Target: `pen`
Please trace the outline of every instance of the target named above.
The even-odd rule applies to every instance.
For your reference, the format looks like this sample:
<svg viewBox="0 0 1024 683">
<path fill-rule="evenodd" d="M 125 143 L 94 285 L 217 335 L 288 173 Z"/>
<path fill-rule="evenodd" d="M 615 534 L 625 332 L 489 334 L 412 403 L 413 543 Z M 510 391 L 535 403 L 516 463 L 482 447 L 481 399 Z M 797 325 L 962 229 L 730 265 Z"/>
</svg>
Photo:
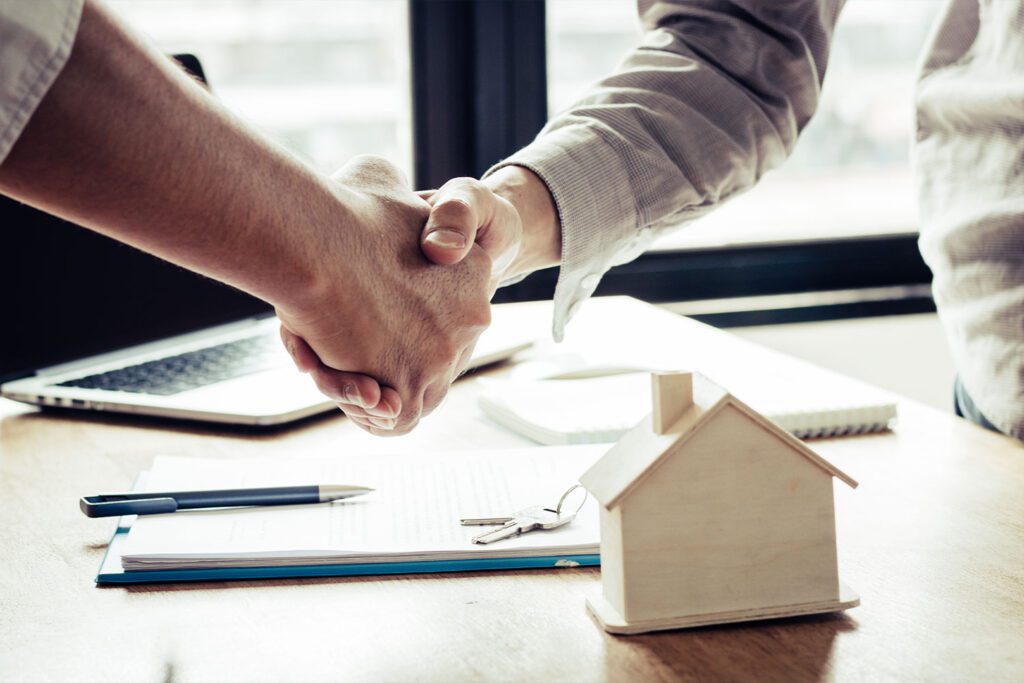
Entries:
<svg viewBox="0 0 1024 683">
<path fill-rule="evenodd" d="M 369 487 L 340 485 L 307 485 L 303 486 L 164 492 L 133 492 L 95 495 L 80 498 L 80 510 L 89 517 L 102 517 L 135 514 L 139 515 L 168 513 L 186 509 L 221 507 L 284 505 L 321 503 L 365 494 L 375 490 Z"/>
</svg>

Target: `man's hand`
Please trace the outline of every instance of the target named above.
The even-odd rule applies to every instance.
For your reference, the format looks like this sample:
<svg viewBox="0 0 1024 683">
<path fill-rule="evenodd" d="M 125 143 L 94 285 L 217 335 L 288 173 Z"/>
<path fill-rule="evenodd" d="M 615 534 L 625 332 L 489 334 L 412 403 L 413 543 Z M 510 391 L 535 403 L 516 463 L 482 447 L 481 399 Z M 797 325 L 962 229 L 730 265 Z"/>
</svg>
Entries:
<svg viewBox="0 0 1024 683">
<path fill-rule="evenodd" d="M 492 262 L 483 249 L 472 245 L 460 253 L 460 264 L 443 268 L 427 262 L 417 247 L 422 227 L 428 218 L 430 206 L 412 192 L 398 170 L 383 159 L 359 156 L 334 175 L 341 201 L 352 212 L 352 220 L 341 228 L 325 220 L 316 236 L 318 257 L 310 291 L 300 293 L 278 309 L 284 341 L 300 369 L 311 373 L 321 391 L 336 400 L 352 420 L 374 434 L 401 434 L 413 429 L 421 416 L 430 412 L 441 402 L 449 386 L 467 364 L 478 335 L 489 325 Z"/>
<path fill-rule="evenodd" d="M 286 329 L 283 336 L 298 364 L 362 426 L 376 433 L 403 433 L 439 403 L 489 320 L 491 258 L 479 247 L 462 252 L 458 266 L 438 267 L 423 258 L 418 239 L 430 210 L 387 161 L 364 158 L 347 165 L 335 182 L 307 167 L 247 127 L 157 50 L 143 42 L 98 0 L 86 0 L 72 52 L 0 166 L 0 192 L 235 287 L 274 304 Z"/>
<path fill-rule="evenodd" d="M 419 193 L 431 204 L 431 214 L 422 232 L 421 247 L 427 258 L 437 264 L 448 265 L 460 262 L 476 245 L 486 252 L 494 264 L 492 276 L 495 283 L 559 263 L 561 256 L 561 237 L 559 221 L 553 200 L 544 182 L 532 172 L 522 167 L 510 166 L 499 170 L 484 181 L 468 178 L 454 178 L 436 191 Z"/>
</svg>

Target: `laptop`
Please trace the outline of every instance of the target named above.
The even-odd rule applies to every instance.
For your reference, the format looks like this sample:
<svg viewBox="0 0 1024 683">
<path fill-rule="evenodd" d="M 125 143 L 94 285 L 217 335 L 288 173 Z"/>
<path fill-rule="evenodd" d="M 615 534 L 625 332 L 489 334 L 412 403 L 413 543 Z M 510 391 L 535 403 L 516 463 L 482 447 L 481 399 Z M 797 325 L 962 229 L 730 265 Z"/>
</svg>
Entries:
<svg viewBox="0 0 1024 683">
<path fill-rule="evenodd" d="M 280 341 L 272 307 L 261 300 L 0 195 L 0 289 L 3 293 L 3 333 L 0 337 L 0 396 L 40 406 L 117 412 L 245 425 L 278 425 L 337 408 L 315 388 L 311 379 L 297 371 Z M 507 359 L 534 341 L 516 321 L 505 321 L 499 306 L 492 325 L 479 340 L 471 364 L 473 368 Z"/>
</svg>

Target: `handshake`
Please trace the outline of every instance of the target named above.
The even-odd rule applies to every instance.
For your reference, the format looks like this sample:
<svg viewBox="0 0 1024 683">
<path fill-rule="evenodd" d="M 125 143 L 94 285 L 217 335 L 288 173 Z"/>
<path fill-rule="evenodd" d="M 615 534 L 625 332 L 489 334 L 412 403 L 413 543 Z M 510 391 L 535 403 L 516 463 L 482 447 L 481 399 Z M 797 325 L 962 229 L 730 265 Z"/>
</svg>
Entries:
<svg viewBox="0 0 1024 683">
<path fill-rule="evenodd" d="M 321 392 L 336 402 L 355 424 L 376 435 L 406 434 L 442 402 L 451 383 L 466 369 L 477 339 L 490 322 L 490 301 L 500 281 L 558 262 L 560 239 L 553 203 L 543 182 L 529 170 L 514 166 L 501 169 L 484 183 L 470 178 L 453 179 L 436 191 L 414 192 L 400 171 L 382 158 L 358 157 L 332 176 L 331 190 L 338 200 L 335 214 L 306 227 L 309 252 L 309 271 L 274 301 L 281 324 L 281 338 L 300 371 L 310 374 Z"/>
<path fill-rule="evenodd" d="M 465 369 L 477 339 L 490 322 L 490 301 L 499 281 L 558 263 L 561 253 L 560 225 L 547 186 L 529 170 L 515 166 L 503 167 L 483 182 L 465 178 L 453 180 L 437 190 L 416 194 L 396 167 L 377 157 L 358 157 L 331 178 L 321 176 L 247 128 L 198 85 L 130 31 L 100 3 L 89 1 L 83 5 L 72 52 L 67 32 L 77 17 L 70 2 L 43 31 L 45 13 L 0 0 L 0 35 L 14 36 L 0 78 L 0 192 L 271 302 L 277 310 L 283 341 L 298 366 L 361 427 L 375 434 L 405 434 L 442 401 L 451 382 Z"/>
</svg>

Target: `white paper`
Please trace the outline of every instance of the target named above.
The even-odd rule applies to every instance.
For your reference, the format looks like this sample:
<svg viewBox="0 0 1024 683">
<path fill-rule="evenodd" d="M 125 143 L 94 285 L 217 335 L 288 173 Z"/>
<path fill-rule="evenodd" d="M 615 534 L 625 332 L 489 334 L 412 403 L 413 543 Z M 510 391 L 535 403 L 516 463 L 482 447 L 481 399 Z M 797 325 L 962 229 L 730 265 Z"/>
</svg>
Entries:
<svg viewBox="0 0 1024 683">
<path fill-rule="evenodd" d="M 216 459 L 157 457 L 144 487 L 148 491 L 163 491 L 324 484 L 364 485 L 377 489 L 372 493 L 328 504 L 185 511 L 164 515 L 140 516 L 133 525 L 121 560 L 127 569 L 211 566 L 260 566 L 276 564 L 310 564 L 343 561 L 363 562 L 596 553 L 599 541 L 597 503 L 590 498 L 573 522 L 555 530 L 534 532 L 486 545 L 473 544 L 470 539 L 487 527 L 462 527 L 458 521 L 464 517 L 504 516 L 531 505 L 555 506 L 559 498 L 607 448 L 603 445 L 422 454 L 351 456 L 328 459 Z"/>
</svg>

